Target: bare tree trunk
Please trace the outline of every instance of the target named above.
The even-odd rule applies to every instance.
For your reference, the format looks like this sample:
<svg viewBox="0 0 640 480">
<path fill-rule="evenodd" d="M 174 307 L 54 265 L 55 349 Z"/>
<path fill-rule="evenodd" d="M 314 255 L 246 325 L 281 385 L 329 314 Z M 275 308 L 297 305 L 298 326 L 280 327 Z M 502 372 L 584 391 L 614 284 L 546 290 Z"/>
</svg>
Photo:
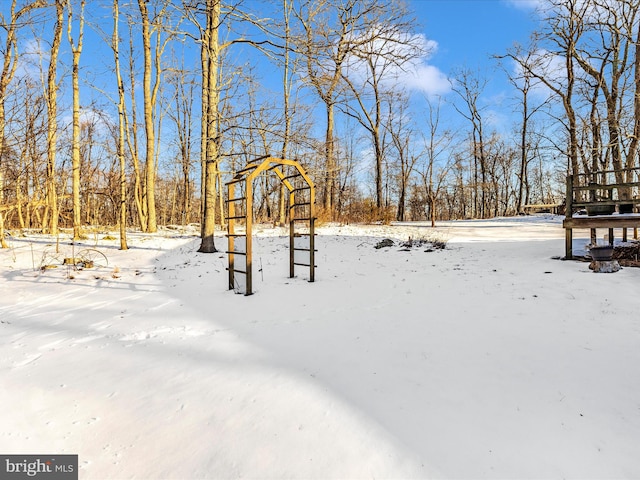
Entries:
<svg viewBox="0 0 640 480">
<path fill-rule="evenodd" d="M 206 7 L 207 22 L 202 43 L 201 57 L 203 68 L 203 92 L 202 107 L 204 146 L 202 153 L 203 185 L 203 193 L 202 238 L 199 252 L 208 253 L 213 253 L 217 251 L 214 240 L 215 226 L 216 180 L 218 173 L 219 151 L 218 152 L 219 130 L 218 122 L 219 118 L 218 105 L 219 100 L 218 81 L 218 70 L 220 50 L 218 35 L 218 29 L 221 9 L 220 0 L 207 0 Z M 225 214 L 221 211 L 221 216 Z"/>
<path fill-rule="evenodd" d="M 146 191 L 145 202 L 147 209 L 147 219 L 146 232 L 153 233 L 157 231 L 155 197 L 155 151 L 154 108 L 152 100 L 152 92 L 151 81 L 152 67 L 151 36 L 149 16 L 146 0 L 138 0 L 138 4 L 142 21 L 142 33 L 144 65 L 143 80 L 143 94 L 144 118 L 146 141 L 145 172 L 145 189 Z"/>
<path fill-rule="evenodd" d="M 634 60 L 634 95 L 633 110 L 634 114 L 633 131 L 627 157 L 626 168 L 629 169 L 637 166 L 638 164 L 637 158 L 638 150 L 638 145 L 640 141 L 640 24 L 638 24 L 635 41 Z M 633 178 L 629 178 L 625 181 L 629 182 L 633 181 Z"/>
<path fill-rule="evenodd" d="M 73 237 L 75 241 L 82 237 L 81 228 L 80 170 L 81 167 L 80 154 L 80 101 L 79 78 L 79 63 L 83 45 L 84 14 L 85 0 L 81 0 L 80 5 L 78 42 L 74 45 L 72 34 L 73 8 L 71 4 L 71 0 L 67 0 L 67 34 L 68 40 L 72 53 L 72 92 L 73 99 L 72 122 L 72 185 L 73 225 Z"/>
<path fill-rule="evenodd" d="M 332 103 L 326 103 L 327 124 L 325 140 L 325 168 L 324 191 L 323 206 L 326 214 L 333 218 L 333 214 L 332 210 L 334 205 L 335 177 L 336 164 L 335 157 L 334 130 L 335 126 L 334 113 L 334 107 Z"/>
<path fill-rule="evenodd" d="M 114 0 L 113 5 L 113 11 L 114 23 L 112 39 L 112 47 L 114 54 L 114 59 L 116 79 L 118 91 L 118 107 L 119 119 L 118 126 L 117 153 L 120 170 L 120 197 L 119 220 L 120 246 L 120 250 L 128 250 L 126 234 L 126 215 L 127 211 L 126 204 L 126 161 L 124 152 L 125 150 L 125 96 L 124 85 L 121 76 L 119 54 L 119 32 L 118 28 L 119 20 L 119 9 L 118 0 Z"/>
<path fill-rule="evenodd" d="M 131 154 L 134 177 L 134 199 L 140 227 L 142 231 L 147 231 L 148 217 L 145 196 L 146 198 L 145 188 L 142 180 L 138 140 L 138 132 L 137 113 L 135 93 L 136 79 L 135 80 L 134 49 L 132 26 L 133 25 L 129 24 L 129 71 L 131 111 L 131 122 L 126 115 L 125 117 L 128 148 Z"/>
<path fill-rule="evenodd" d="M 200 209 L 200 230 L 201 238 L 204 239 L 205 235 L 205 212 L 208 206 L 206 203 L 206 159 L 207 137 L 207 115 L 209 100 L 209 65 L 207 51 L 208 31 L 206 27 L 201 34 L 201 49 L 200 53 L 201 69 L 201 118 L 200 125 L 201 129 L 200 144 L 200 192 L 201 196 Z M 221 209 L 221 216 L 225 215 Z"/>
<path fill-rule="evenodd" d="M 290 57 L 291 39 L 290 18 L 292 10 L 292 2 L 289 0 L 283 0 L 284 36 L 285 43 L 284 50 L 283 75 L 283 109 L 285 122 L 282 147 L 281 152 L 281 158 L 288 158 L 288 149 L 292 118 L 290 108 L 291 79 L 290 76 Z M 286 191 L 284 183 L 281 183 L 279 187 L 278 202 L 278 222 L 279 226 L 284 227 L 286 222 L 286 204 L 285 200 L 286 196 Z"/>
<path fill-rule="evenodd" d="M 6 120 L 5 101 L 7 88 L 13 77 L 17 66 L 17 60 L 13 56 L 16 40 L 15 36 L 16 20 L 16 15 L 15 10 L 17 1 L 13 0 L 11 7 L 11 16 L 5 46 L 4 53 L 3 66 L 0 78 L 0 205 L 4 204 L 4 170 L 5 136 Z M 4 219 L 5 212 L 0 209 L 0 248 L 9 248 L 5 238 Z"/>
<path fill-rule="evenodd" d="M 528 150 L 527 146 L 528 124 L 528 89 L 522 88 L 523 97 L 522 108 L 523 106 L 520 146 L 520 166 L 518 178 L 518 190 L 516 211 L 519 215 L 523 210 L 523 201 L 525 194 L 525 187 L 528 183 L 527 179 L 528 171 L 527 167 L 528 163 L 527 154 Z"/>
<path fill-rule="evenodd" d="M 62 37 L 64 6 L 64 0 L 55 0 L 56 16 L 56 20 L 54 26 L 54 32 L 53 41 L 50 54 L 50 60 L 47 79 L 48 130 L 47 139 L 47 151 L 48 155 L 47 170 L 47 205 L 49 218 L 45 217 L 47 224 L 42 226 L 48 230 L 51 235 L 57 235 L 58 231 L 58 202 L 56 188 L 55 168 L 57 144 L 57 68 L 59 49 Z"/>
</svg>

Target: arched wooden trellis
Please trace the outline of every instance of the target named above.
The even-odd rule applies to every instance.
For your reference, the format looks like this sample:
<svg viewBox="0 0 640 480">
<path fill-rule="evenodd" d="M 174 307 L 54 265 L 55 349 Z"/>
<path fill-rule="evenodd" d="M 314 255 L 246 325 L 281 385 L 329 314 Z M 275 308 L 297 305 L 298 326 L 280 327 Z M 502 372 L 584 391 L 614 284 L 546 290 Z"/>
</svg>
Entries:
<svg viewBox="0 0 640 480">
<path fill-rule="evenodd" d="M 273 172 L 289 190 L 290 278 L 295 276 L 295 266 L 304 266 L 309 268 L 309 281 L 313 283 L 315 275 L 315 189 L 313 183 L 301 165 L 296 161 L 265 156 L 256 159 L 237 172 L 231 181 L 226 183 L 227 191 L 226 201 L 227 207 L 227 221 L 229 289 L 242 290 L 242 277 L 244 277 L 244 295 L 252 295 L 252 237 L 253 215 L 253 181 L 262 173 Z M 296 227 L 305 227 L 304 231 L 296 230 Z"/>
</svg>

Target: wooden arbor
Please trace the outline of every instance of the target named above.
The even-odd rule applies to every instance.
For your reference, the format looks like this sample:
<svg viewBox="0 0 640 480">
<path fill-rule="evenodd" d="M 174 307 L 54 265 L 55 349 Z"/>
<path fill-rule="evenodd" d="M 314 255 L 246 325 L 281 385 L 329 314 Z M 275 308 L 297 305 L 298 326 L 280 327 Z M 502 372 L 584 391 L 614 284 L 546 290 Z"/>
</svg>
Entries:
<svg viewBox="0 0 640 480">
<path fill-rule="evenodd" d="M 304 266 L 309 268 L 309 281 L 313 283 L 315 274 L 315 233 L 314 229 L 315 217 L 315 187 L 303 168 L 297 161 L 264 156 L 256 159 L 237 172 L 226 185 L 227 220 L 229 289 L 235 289 L 246 295 L 252 295 L 252 237 L 253 215 L 253 182 L 259 175 L 273 172 L 281 181 L 289 191 L 289 210 L 290 278 L 295 276 L 295 266 Z M 244 279 L 244 289 L 242 284 Z"/>
</svg>

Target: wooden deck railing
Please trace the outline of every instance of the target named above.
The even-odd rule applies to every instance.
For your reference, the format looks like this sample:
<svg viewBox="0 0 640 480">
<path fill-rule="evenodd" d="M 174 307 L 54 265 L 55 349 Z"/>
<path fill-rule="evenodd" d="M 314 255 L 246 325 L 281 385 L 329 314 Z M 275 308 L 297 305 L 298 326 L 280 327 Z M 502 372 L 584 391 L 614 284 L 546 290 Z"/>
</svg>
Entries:
<svg viewBox="0 0 640 480">
<path fill-rule="evenodd" d="M 608 240 L 611 245 L 614 241 L 614 229 L 622 229 L 622 240 L 627 242 L 627 228 L 634 228 L 634 238 L 637 238 L 637 230 L 640 226 L 640 214 L 635 213 L 640 201 L 640 168 L 619 170 L 607 170 L 568 176 L 566 186 L 566 217 L 563 223 L 565 229 L 566 239 L 565 246 L 566 258 L 573 258 L 573 229 L 591 229 L 591 243 L 596 244 L 597 228 L 605 228 L 609 230 Z"/>
</svg>

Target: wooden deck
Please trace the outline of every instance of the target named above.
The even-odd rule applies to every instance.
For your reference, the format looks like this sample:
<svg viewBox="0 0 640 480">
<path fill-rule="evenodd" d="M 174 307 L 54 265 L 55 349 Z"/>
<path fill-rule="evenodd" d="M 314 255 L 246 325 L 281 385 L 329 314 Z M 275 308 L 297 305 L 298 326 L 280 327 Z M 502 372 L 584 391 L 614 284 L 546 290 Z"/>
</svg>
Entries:
<svg viewBox="0 0 640 480">
<path fill-rule="evenodd" d="M 567 179 L 566 206 L 566 217 L 563 223 L 566 237 L 565 246 L 565 258 L 569 259 L 573 258 L 573 230 L 580 229 L 590 229 L 591 244 L 597 244 L 597 229 L 608 229 L 608 238 L 609 244 L 613 245 L 615 230 L 621 230 L 620 237 L 624 242 L 628 240 L 628 229 L 633 229 L 633 238 L 638 238 L 638 228 L 640 228 L 640 213 L 618 213 L 606 215 L 592 215 L 580 214 L 587 208 L 606 205 L 620 209 L 622 205 L 630 205 L 635 212 L 640 202 L 640 168 L 635 168 L 622 171 L 613 170 L 594 172 L 587 174 L 569 175 Z M 622 175 L 624 182 L 617 181 Z"/>
<path fill-rule="evenodd" d="M 640 214 L 614 214 L 610 215 L 590 216 L 584 215 L 580 215 L 566 218 L 563 222 L 563 227 L 566 228 L 580 229 L 603 228 L 640 228 Z"/>
<path fill-rule="evenodd" d="M 567 218 L 563 221 L 566 237 L 566 258 L 569 259 L 573 258 L 573 230 L 580 229 L 590 229 L 590 234 L 591 244 L 597 244 L 597 229 L 604 229 L 608 230 L 608 236 L 609 244 L 613 245 L 615 237 L 615 233 L 616 229 L 621 229 L 620 237 L 625 243 L 628 239 L 628 229 L 633 229 L 633 238 L 638 239 L 638 228 L 640 228 L 640 214 L 614 214 L 612 215 L 591 216 L 581 215 Z"/>
<path fill-rule="evenodd" d="M 523 213 L 527 214 L 538 213 L 546 213 L 559 214 L 561 209 L 563 208 L 563 204 L 555 203 L 551 204 L 528 204 L 522 205 L 522 209 Z"/>
</svg>

